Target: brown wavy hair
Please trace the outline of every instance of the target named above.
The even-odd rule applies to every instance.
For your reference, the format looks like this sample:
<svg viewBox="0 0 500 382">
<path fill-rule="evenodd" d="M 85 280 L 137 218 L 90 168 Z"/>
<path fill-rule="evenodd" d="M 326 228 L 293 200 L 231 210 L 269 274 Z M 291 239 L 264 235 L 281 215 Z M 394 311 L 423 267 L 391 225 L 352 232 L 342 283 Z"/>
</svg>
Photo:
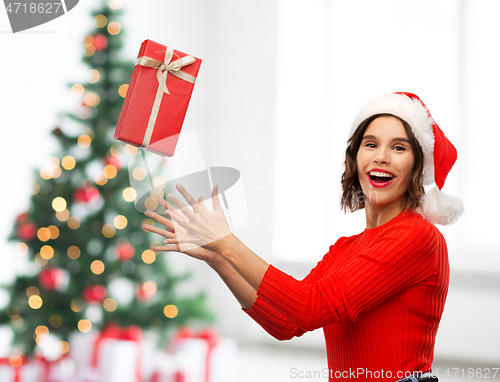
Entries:
<svg viewBox="0 0 500 382">
<path fill-rule="evenodd" d="M 364 208 L 366 197 L 361 188 L 358 175 L 357 166 L 357 155 L 365 132 L 371 122 L 380 117 L 389 116 L 397 118 L 403 125 L 413 151 L 415 159 L 411 175 L 407 192 L 403 195 L 402 204 L 403 209 L 411 209 L 421 208 L 421 200 L 425 193 L 423 186 L 423 151 L 410 126 L 407 122 L 398 117 L 391 114 L 377 114 L 368 118 L 361 122 L 349 140 L 344 163 L 345 170 L 342 176 L 341 184 L 343 190 L 340 203 L 341 209 L 345 212 L 349 211 L 353 212 Z"/>
</svg>

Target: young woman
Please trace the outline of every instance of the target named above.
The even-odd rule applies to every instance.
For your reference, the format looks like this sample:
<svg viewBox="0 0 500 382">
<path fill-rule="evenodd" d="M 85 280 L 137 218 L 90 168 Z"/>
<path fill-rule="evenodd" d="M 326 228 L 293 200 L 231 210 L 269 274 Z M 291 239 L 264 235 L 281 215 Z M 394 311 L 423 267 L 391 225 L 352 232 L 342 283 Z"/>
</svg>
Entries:
<svg viewBox="0 0 500 382">
<path fill-rule="evenodd" d="M 285 340 L 322 327 L 326 342 L 330 381 L 363 381 L 378 380 L 395 381 L 410 377 L 412 381 L 428 379 L 433 359 L 434 344 L 448 289 L 449 269 L 445 239 L 433 224 L 448 224 L 454 222 L 463 211 L 462 201 L 441 192 L 446 176 L 456 160 L 456 150 L 443 134 L 420 99 L 412 93 L 393 93 L 372 100 L 363 107 L 354 121 L 346 153 L 341 206 L 344 210 L 366 209 L 366 229 L 358 235 L 340 238 L 317 265 L 303 280 L 299 281 L 270 265 L 250 250 L 230 230 L 219 202 L 217 185 L 212 192 L 214 211 L 207 211 L 200 197 L 197 201 L 179 184 L 177 188 L 189 206 L 169 194 L 170 199 L 179 209 L 162 199 L 171 220 L 150 211 L 145 213 L 169 229 L 165 230 L 148 225 L 143 228 L 166 237 L 165 246 L 151 247 L 156 251 L 178 251 L 204 261 L 217 272 L 241 304 L 243 310 L 276 339 Z M 294 206 L 298 214 L 309 206 L 306 197 L 303 203 Z M 295 232 L 292 236 L 297 240 L 312 240 Z M 423 186 L 433 183 L 438 186 L 426 193 Z"/>
</svg>

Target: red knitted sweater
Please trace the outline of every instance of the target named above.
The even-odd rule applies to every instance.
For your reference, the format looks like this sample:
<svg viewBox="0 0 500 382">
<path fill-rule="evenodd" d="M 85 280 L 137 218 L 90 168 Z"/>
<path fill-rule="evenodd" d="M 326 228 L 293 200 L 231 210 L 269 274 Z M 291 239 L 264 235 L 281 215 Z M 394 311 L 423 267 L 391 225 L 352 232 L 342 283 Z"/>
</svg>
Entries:
<svg viewBox="0 0 500 382">
<path fill-rule="evenodd" d="M 269 267 L 257 291 L 257 300 L 251 308 L 245 311 L 270 334 L 280 340 L 286 340 L 318 328 L 323 328 L 325 337 L 329 370 L 329 381 L 356 382 L 377 380 L 396 381 L 413 372 L 431 370 L 435 339 L 440 319 L 443 311 L 449 283 L 449 267 L 446 243 L 439 230 L 415 212 L 403 212 L 388 223 L 372 229 L 366 229 L 359 235 L 340 238 L 311 272 L 301 282 L 271 266 Z"/>
</svg>

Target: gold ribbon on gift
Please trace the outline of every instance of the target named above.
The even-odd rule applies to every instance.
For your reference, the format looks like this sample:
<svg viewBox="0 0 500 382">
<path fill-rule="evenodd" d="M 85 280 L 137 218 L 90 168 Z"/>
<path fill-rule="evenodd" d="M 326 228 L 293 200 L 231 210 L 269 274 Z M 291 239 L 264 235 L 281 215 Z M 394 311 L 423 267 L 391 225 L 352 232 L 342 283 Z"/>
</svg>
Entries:
<svg viewBox="0 0 500 382">
<path fill-rule="evenodd" d="M 148 123 L 147 127 L 141 147 L 145 147 L 149 146 L 154 127 L 160 107 L 163 95 L 163 93 L 170 94 L 170 93 L 166 85 L 167 74 L 169 73 L 183 80 L 195 84 L 196 77 L 180 70 L 183 67 L 192 64 L 197 60 L 193 57 L 188 55 L 171 62 L 174 52 L 173 48 L 167 47 L 165 54 L 164 62 L 144 56 L 137 59 L 137 64 L 146 67 L 157 69 L 157 78 L 159 84 Z"/>
</svg>

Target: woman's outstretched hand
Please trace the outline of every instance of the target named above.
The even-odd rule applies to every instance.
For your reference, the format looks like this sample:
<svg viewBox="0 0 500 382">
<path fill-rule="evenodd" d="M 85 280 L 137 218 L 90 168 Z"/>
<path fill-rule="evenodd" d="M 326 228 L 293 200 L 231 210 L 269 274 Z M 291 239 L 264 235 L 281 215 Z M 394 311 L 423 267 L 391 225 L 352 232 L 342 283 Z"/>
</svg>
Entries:
<svg viewBox="0 0 500 382">
<path fill-rule="evenodd" d="M 154 246 L 150 249 L 157 251 L 174 251 L 181 252 L 198 259 L 209 262 L 215 261 L 221 248 L 223 239 L 231 234 L 230 230 L 219 200 L 216 185 L 212 191 L 213 211 L 208 211 L 205 207 L 202 196 L 196 201 L 187 191 L 182 185 L 178 184 L 177 189 L 192 208 L 192 210 L 173 195 L 169 194 L 170 201 L 180 208 L 176 208 L 165 200 L 159 199 L 160 203 L 166 208 L 166 213 L 172 220 L 166 218 L 152 211 L 146 211 L 145 215 L 153 219 L 168 228 L 168 230 L 160 229 L 147 224 L 143 226 L 145 230 L 159 234 L 165 237 L 165 246 Z"/>
</svg>

